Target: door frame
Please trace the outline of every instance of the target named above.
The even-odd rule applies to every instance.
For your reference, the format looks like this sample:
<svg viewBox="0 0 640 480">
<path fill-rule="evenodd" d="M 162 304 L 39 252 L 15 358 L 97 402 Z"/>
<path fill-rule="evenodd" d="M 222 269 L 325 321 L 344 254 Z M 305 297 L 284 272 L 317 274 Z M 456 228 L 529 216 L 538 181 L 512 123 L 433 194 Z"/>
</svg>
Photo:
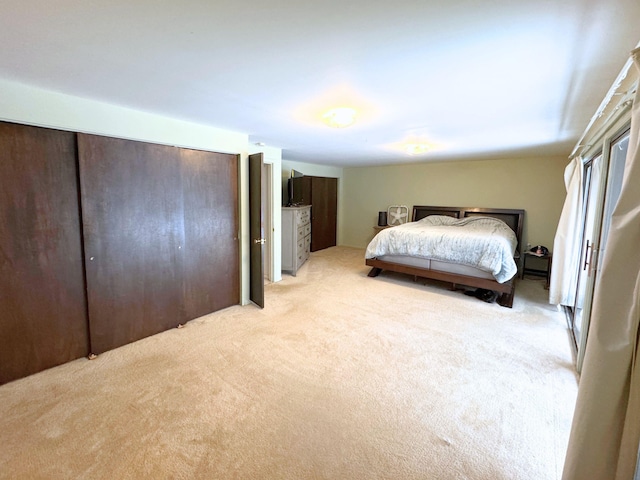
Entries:
<svg viewBox="0 0 640 480">
<path fill-rule="evenodd" d="M 242 153 L 239 168 L 240 214 L 240 229 L 239 233 L 241 254 L 239 260 L 241 264 L 241 305 L 249 305 L 250 276 L 249 267 L 249 246 L 250 242 L 249 223 L 249 198 L 248 185 L 249 181 L 248 162 L 248 154 L 263 153 L 263 163 L 271 165 L 273 174 L 272 183 L 272 240 L 272 267 L 273 283 L 282 280 L 281 263 L 281 229 L 282 195 L 282 181 L 284 173 L 282 169 L 282 154 L 280 149 L 263 145 L 254 144 L 249 146 L 248 151 Z"/>
<path fill-rule="evenodd" d="M 274 273 L 273 260 L 275 252 L 273 218 L 273 164 L 267 163 L 263 156 L 262 185 L 262 202 L 263 238 L 265 238 L 265 248 L 263 252 L 264 278 L 270 282 L 274 282 Z"/>
</svg>

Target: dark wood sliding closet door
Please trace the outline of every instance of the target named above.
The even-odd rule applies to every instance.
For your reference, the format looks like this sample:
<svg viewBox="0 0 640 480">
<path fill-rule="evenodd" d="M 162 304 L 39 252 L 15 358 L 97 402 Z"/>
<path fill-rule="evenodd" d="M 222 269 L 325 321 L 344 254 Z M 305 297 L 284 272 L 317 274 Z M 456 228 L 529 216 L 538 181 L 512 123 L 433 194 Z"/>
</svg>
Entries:
<svg viewBox="0 0 640 480">
<path fill-rule="evenodd" d="M 330 177 L 302 176 L 288 180 L 293 182 L 294 202 L 306 205 L 311 205 L 311 251 L 313 252 L 337 245 L 337 201 L 338 179 Z"/>
<path fill-rule="evenodd" d="M 311 194 L 312 216 L 311 249 L 312 252 L 335 246 L 337 242 L 337 178 L 319 177 L 311 177 Z"/>
<path fill-rule="evenodd" d="M 240 299 L 238 221 L 238 159 L 236 155 L 181 149 L 182 187 L 184 202 L 184 234 L 183 291 L 185 316 L 187 320 L 239 303 Z"/>
<path fill-rule="evenodd" d="M 176 326 L 182 322 L 180 290 L 176 286 L 182 282 L 179 257 L 184 244 L 182 212 L 181 175 L 178 151 L 170 147 L 98 136 L 79 134 L 78 138 L 89 315 L 92 352 L 97 354 Z"/>
<path fill-rule="evenodd" d="M 88 338 L 77 181 L 76 144 L 74 133 L 0 122 L 0 384 L 52 367 L 88 354 Z"/>
<path fill-rule="evenodd" d="M 199 316 L 239 302 L 239 263 L 237 239 L 237 161 L 235 156 L 210 153 L 98 136 L 78 134 L 91 345 L 92 353 L 100 353 L 171 328 Z"/>
</svg>

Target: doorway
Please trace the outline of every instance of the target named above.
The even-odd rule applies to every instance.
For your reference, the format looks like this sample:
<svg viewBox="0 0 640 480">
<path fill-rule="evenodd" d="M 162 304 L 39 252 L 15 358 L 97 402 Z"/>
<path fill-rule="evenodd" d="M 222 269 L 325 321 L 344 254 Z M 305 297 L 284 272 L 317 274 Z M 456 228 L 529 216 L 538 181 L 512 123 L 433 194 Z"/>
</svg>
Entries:
<svg viewBox="0 0 640 480">
<path fill-rule="evenodd" d="M 273 164 L 264 162 L 262 167 L 261 184 L 262 184 L 261 195 L 262 222 L 261 229 L 262 234 L 261 238 L 265 239 L 265 246 L 263 255 L 264 269 L 264 278 L 265 282 L 273 282 L 274 278 L 273 263 L 274 246 L 273 237 Z"/>
</svg>

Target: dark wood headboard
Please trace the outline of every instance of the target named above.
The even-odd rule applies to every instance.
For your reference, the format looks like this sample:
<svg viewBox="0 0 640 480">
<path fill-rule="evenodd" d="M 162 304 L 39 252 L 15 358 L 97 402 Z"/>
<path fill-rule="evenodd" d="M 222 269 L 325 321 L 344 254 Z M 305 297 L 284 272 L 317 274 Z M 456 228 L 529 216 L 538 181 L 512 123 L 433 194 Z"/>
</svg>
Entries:
<svg viewBox="0 0 640 480">
<path fill-rule="evenodd" d="M 517 252 L 521 252 L 521 244 L 524 218 L 525 210 L 519 209 L 501 209 L 489 208 L 467 207 L 449 207 L 427 206 L 413 206 L 412 221 L 416 221 L 431 215 L 444 215 L 456 218 L 463 218 L 475 216 L 485 216 L 497 218 L 503 221 L 515 232 L 518 242 L 516 249 Z"/>
</svg>

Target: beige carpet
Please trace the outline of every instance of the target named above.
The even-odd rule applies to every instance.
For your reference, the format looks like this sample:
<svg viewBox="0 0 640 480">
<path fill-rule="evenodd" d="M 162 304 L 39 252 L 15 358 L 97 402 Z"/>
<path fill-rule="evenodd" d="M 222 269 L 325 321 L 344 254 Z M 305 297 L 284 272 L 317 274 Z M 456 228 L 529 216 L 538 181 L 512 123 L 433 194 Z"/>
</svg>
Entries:
<svg viewBox="0 0 640 480">
<path fill-rule="evenodd" d="M 0 478 L 85 479 L 173 478 L 190 479 L 555 479 L 560 477 L 577 387 L 565 322 L 561 314 L 548 304 L 541 280 L 520 281 L 513 310 L 447 290 L 444 284 L 413 283 L 410 277 L 391 274 L 368 279 L 362 250 L 338 247 L 314 253 L 297 276 L 266 287 L 267 308 L 233 307 L 191 322 L 182 329 L 172 330 L 101 355 L 97 360 L 79 360 L 0 387 Z"/>
</svg>

